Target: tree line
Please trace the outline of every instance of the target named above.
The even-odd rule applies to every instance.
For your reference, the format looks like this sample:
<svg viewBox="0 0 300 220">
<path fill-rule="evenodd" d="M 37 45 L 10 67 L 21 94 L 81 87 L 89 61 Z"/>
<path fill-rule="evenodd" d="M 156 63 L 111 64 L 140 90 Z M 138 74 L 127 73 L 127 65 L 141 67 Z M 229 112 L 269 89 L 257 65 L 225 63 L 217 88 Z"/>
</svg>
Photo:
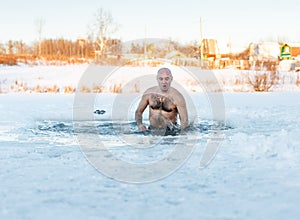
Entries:
<svg viewBox="0 0 300 220">
<path fill-rule="evenodd" d="M 41 18 L 36 21 L 37 35 L 37 40 L 30 44 L 26 43 L 21 40 L 16 41 L 10 40 L 5 43 L 0 43 L 0 64 L 15 64 L 17 59 L 21 57 L 37 59 L 55 60 L 82 59 L 93 59 L 98 58 L 105 59 L 114 56 L 120 58 L 124 54 L 128 53 L 135 54 L 143 54 L 149 57 L 163 57 L 170 52 L 175 50 L 189 57 L 195 56 L 199 48 L 196 42 L 189 45 L 183 45 L 171 40 L 166 44 L 162 45 L 146 42 L 132 42 L 131 44 L 124 47 L 124 42 L 111 36 L 118 30 L 118 25 L 114 21 L 112 15 L 101 8 L 96 11 L 94 23 L 88 26 L 88 32 L 86 37 L 74 40 L 59 38 L 54 39 L 42 37 L 45 21 Z"/>
<path fill-rule="evenodd" d="M 48 60 L 65 60 L 73 58 L 82 59 L 91 59 L 100 58 L 104 59 L 108 57 L 119 57 L 126 53 L 135 54 L 147 54 L 148 57 L 163 57 L 173 51 L 177 51 L 188 57 L 196 56 L 198 48 L 196 44 L 184 45 L 180 45 L 179 43 L 170 40 L 167 44 L 163 44 L 136 42 L 129 43 L 129 46 L 124 46 L 124 42 L 118 39 L 109 39 L 103 38 L 104 45 L 101 45 L 90 37 L 86 39 L 81 38 L 76 40 L 71 40 L 62 38 L 54 39 L 50 38 L 41 40 L 41 42 L 37 41 L 31 44 L 27 44 L 21 40 L 17 41 L 13 41 L 11 40 L 4 44 L 0 44 L 0 56 L 18 57 L 23 56 L 41 58 Z"/>
<path fill-rule="evenodd" d="M 21 40 L 19 41 L 14 41 L 10 40 L 6 43 L 0 45 L 0 54 L 3 55 L 24 54 L 40 56 L 51 56 L 74 57 L 83 57 L 87 58 L 93 56 L 94 52 L 99 50 L 95 42 L 82 39 L 75 40 L 70 40 L 62 38 L 55 39 L 49 38 L 50 39 L 45 39 L 40 42 L 35 42 L 32 44 L 27 44 Z M 106 41 L 106 46 L 114 49 L 111 49 L 110 53 L 114 53 L 116 54 L 121 52 L 120 44 L 121 44 L 120 40 L 114 39 L 110 39 Z"/>
</svg>

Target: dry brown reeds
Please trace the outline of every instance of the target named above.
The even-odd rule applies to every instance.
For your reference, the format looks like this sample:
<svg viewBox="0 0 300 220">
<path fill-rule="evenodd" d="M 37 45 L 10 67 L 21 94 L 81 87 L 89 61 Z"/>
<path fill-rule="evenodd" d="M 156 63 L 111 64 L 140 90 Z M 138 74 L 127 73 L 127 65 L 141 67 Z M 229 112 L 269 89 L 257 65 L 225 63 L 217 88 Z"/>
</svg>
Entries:
<svg viewBox="0 0 300 220">
<path fill-rule="evenodd" d="M 112 93 L 122 93 L 122 89 L 123 87 L 121 83 L 117 84 L 113 84 L 110 88 L 109 91 Z"/>
<path fill-rule="evenodd" d="M 250 71 L 248 77 L 248 83 L 252 86 L 254 91 L 259 92 L 268 92 L 272 86 L 276 84 L 277 83 L 279 78 L 278 73 L 279 72 L 273 71 Z"/>
</svg>

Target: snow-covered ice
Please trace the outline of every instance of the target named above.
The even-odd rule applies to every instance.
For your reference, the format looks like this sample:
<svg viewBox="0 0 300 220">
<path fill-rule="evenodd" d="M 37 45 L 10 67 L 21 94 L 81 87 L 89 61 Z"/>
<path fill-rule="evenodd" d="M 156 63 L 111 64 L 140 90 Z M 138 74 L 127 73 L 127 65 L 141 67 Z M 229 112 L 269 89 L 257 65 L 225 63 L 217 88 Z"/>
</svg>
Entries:
<svg viewBox="0 0 300 220">
<path fill-rule="evenodd" d="M 226 117 L 226 125 L 222 128 L 225 136 L 215 157 L 207 167 L 199 170 L 199 163 L 207 142 L 207 135 L 214 130 L 210 104 L 203 92 L 190 92 L 189 94 L 197 110 L 197 117 L 196 129 L 185 135 L 178 135 L 176 140 L 186 141 L 188 137 L 198 141 L 192 154 L 178 170 L 165 178 L 146 184 L 134 184 L 116 181 L 101 173 L 90 164 L 79 145 L 74 132 L 73 121 L 74 94 L 38 94 L 16 93 L 0 94 L 0 219 L 144 219 L 281 219 L 299 219 L 300 193 L 300 110 L 299 92 L 249 93 L 223 93 Z M 103 115 L 95 115 L 94 121 L 100 129 L 108 129 L 112 122 L 110 113 L 116 94 L 104 93 L 98 95 L 95 104 L 95 109 L 104 109 L 108 112 Z M 125 158 L 131 155 L 125 155 L 121 145 L 114 147 L 114 143 L 121 143 L 112 133 L 90 133 L 87 126 L 86 135 L 97 136 L 113 148 L 115 155 Z M 141 158 L 130 158 L 140 162 L 144 158 L 152 160 L 163 155 L 168 149 L 163 150 L 155 153 L 156 148 L 151 149 L 152 156 L 145 155 Z M 130 120 L 124 122 L 133 125 Z M 126 133 L 134 137 L 135 133 Z"/>
</svg>

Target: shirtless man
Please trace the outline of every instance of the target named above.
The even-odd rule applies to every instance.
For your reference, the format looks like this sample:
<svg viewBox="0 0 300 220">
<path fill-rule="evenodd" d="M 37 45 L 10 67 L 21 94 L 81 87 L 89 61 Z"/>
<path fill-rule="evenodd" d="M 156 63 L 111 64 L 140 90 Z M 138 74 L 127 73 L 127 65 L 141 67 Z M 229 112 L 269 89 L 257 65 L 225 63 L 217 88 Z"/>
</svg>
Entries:
<svg viewBox="0 0 300 220">
<path fill-rule="evenodd" d="M 170 69 L 166 68 L 162 68 L 158 70 L 157 77 L 158 86 L 150 87 L 152 88 L 147 89 L 143 95 L 138 107 L 135 113 L 135 119 L 137 123 L 138 129 L 141 131 L 146 131 L 147 127 L 142 123 L 142 115 L 147 106 L 149 105 L 149 113 L 150 129 L 162 129 L 165 131 L 174 127 L 172 126 L 178 126 L 177 121 L 177 117 L 179 114 L 181 128 L 182 130 L 188 127 L 188 115 L 185 100 L 183 96 L 179 91 L 170 86 L 173 79 Z"/>
</svg>

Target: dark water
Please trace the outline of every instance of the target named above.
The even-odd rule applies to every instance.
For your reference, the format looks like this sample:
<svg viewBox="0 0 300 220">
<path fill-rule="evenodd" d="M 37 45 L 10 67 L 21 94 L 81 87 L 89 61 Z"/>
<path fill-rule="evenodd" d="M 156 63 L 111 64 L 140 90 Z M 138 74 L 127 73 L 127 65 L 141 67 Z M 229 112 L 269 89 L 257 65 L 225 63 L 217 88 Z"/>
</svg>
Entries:
<svg viewBox="0 0 300 220">
<path fill-rule="evenodd" d="M 31 131 L 36 134 L 64 134 L 85 133 L 89 134 L 110 135 L 115 135 L 121 133 L 126 134 L 147 135 L 151 135 L 151 130 L 144 132 L 139 132 L 135 122 L 130 122 L 126 123 L 122 122 L 100 121 L 82 121 L 75 123 L 71 121 L 39 121 L 36 123 L 36 127 L 32 128 Z M 177 136 L 181 134 L 185 135 L 206 134 L 217 131 L 226 131 L 234 129 L 232 126 L 221 123 L 214 121 L 202 121 L 199 123 L 192 125 L 182 133 L 179 129 L 174 131 Z M 174 135 L 174 133 L 170 132 L 170 135 Z"/>
</svg>

